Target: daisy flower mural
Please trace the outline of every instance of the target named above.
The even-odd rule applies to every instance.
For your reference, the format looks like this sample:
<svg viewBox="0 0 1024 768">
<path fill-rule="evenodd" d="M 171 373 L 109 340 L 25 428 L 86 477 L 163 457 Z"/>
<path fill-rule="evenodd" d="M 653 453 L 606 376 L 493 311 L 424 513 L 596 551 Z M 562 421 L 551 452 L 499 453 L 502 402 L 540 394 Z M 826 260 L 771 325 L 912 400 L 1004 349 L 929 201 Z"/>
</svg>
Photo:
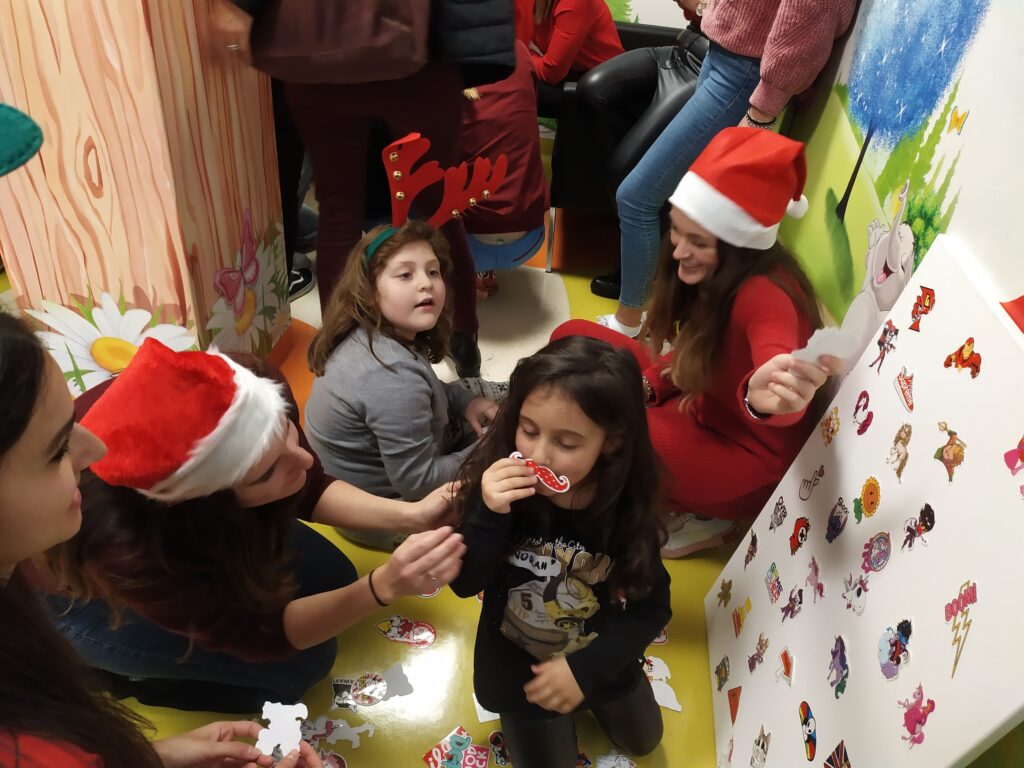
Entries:
<svg viewBox="0 0 1024 768">
<path fill-rule="evenodd" d="M 257 247 L 253 229 L 251 213 L 247 208 L 243 213 L 241 247 L 236 256 L 237 267 L 219 268 L 214 275 L 214 285 L 219 297 L 213 306 L 206 327 L 211 335 L 211 346 L 224 351 L 230 350 L 267 355 L 274 344 L 275 323 L 287 298 L 287 283 L 284 272 L 284 259 L 280 257 L 281 235 L 268 231 L 266 238 Z"/>
<path fill-rule="evenodd" d="M 53 330 L 38 332 L 39 337 L 61 368 L 72 394 L 78 395 L 123 371 L 145 339 L 154 338 L 178 352 L 195 347 L 196 337 L 187 328 L 171 324 L 157 324 L 149 310 L 124 307 L 108 293 L 102 293 L 95 305 L 90 301 L 82 307 L 82 314 L 59 304 L 44 299 L 41 310 L 25 310 L 30 315 Z"/>
</svg>

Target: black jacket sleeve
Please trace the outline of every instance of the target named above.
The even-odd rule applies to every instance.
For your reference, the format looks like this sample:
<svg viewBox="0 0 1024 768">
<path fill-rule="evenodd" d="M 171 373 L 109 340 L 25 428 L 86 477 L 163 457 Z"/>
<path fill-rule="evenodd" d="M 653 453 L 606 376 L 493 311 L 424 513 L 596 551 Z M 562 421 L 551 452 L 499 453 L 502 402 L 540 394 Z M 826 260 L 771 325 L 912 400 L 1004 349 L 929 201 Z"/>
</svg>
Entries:
<svg viewBox="0 0 1024 768">
<path fill-rule="evenodd" d="M 488 587 L 503 566 L 503 555 L 512 522 L 512 513 L 506 514 L 495 513 L 485 506 L 478 491 L 469 501 L 465 520 L 460 527 L 467 548 L 460 574 L 450 585 L 452 590 L 461 597 L 469 597 Z"/>
</svg>

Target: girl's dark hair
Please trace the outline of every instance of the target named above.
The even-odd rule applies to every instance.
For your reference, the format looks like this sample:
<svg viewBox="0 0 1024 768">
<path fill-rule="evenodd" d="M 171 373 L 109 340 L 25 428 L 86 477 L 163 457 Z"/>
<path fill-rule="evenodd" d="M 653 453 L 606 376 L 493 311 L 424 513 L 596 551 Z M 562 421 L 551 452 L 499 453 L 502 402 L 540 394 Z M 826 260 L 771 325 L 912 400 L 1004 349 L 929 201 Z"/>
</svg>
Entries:
<svg viewBox="0 0 1024 768">
<path fill-rule="evenodd" d="M 367 248 L 386 227 L 382 225 L 368 232 L 351 251 L 342 273 L 332 290 L 323 314 L 321 328 L 314 337 L 307 354 L 308 367 L 317 376 L 324 375 L 327 362 L 334 350 L 357 328 L 362 328 L 367 335 L 371 353 L 374 334 L 380 332 L 426 356 L 433 363 L 439 363 L 447 354 L 452 325 L 453 297 L 448 281 L 453 269 L 448 242 L 438 229 L 423 221 L 410 220 L 378 247 L 368 262 L 365 258 Z M 436 324 L 431 330 L 419 333 L 411 342 L 399 336 L 380 311 L 376 297 L 376 283 L 391 257 L 404 246 L 416 242 L 426 242 L 437 256 L 447 289 L 444 307 Z"/>
<path fill-rule="evenodd" d="M 116 621 L 127 596 L 151 602 L 162 618 L 173 617 L 183 623 L 178 629 L 197 637 L 223 637 L 225 632 L 240 637 L 259 628 L 231 628 L 223 623 L 231 618 L 222 609 L 226 596 L 254 613 L 276 621 L 285 605 L 294 597 L 297 583 L 292 565 L 294 554 L 289 539 L 302 493 L 257 507 L 240 507 L 231 488 L 203 497 L 169 504 L 151 499 L 131 488 L 109 485 L 87 469 L 81 480 L 83 526 L 77 536 L 47 552 L 47 563 L 61 586 L 75 599 L 106 598 Z M 231 354 L 232 359 L 264 378 L 273 378 L 266 364 L 253 355 Z M 153 585 L 167 586 L 157 593 Z"/>
<path fill-rule="evenodd" d="M 16 570 L 10 580 L 0 586 L 0 730 L 11 736 L 11 749 L 16 748 L 18 735 L 30 734 L 43 739 L 70 743 L 87 752 L 99 755 L 108 768 L 156 768 L 162 764 L 140 731 L 149 724 L 101 692 L 91 671 L 84 666 L 58 632 Z M 41 395 L 46 375 L 46 354 L 32 332 L 19 320 L 0 312 L 0 402 L 0 462 L 24 434 Z M 19 755 L 13 754 L 13 766 L 19 766 Z M 0 753 L 0 762 L 5 761 L 10 756 Z"/>
<path fill-rule="evenodd" d="M 523 402 L 536 390 L 555 389 L 577 404 L 584 414 L 605 431 L 607 452 L 602 453 L 584 483 L 593 487 L 593 500 L 586 513 L 597 544 L 616 563 L 608 579 L 613 594 L 622 589 L 627 598 L 636 599 L 646 596 L 654 585 L 656 569 L 660 564 L 660 549 L 667 536 L 665 513 L 658 505 L 658 461 L 649 438 L 640 367 L 633 356 L 602 341 L 582 336 L 569 336 L 551 343 L 534 355 L 519 361 L 510 379 L 508 396 L 491 426 L 458 473 L 463 485 L 456 502 L 462 515 L 470 499 L 478 495 L 482 474 L 491 464 L 513 452 Z M 546 503 L 535 497 L 516 503 L 510 549 L 521 544 L 528 531 L 533 535 L 547 526 Z"/>
<path fill-rule="evenodd" d="M 743 284 L 754 276 L 763 275 L 781 288 L 792 300 L 798 313 L 808 318 L 813 328 L 820 328 L 822 323 L 813 288 L 796 258 L 779 243 L 766 250 L 742 248 L 720 240 L 716 243 L 719 265 L 713 274 L 693 287 L 678 280 L 678 264 L 672 257 L 672 244 L 666 236 L 658 263 L 647 324 L 652 349 L 660 353 L 665 340 L 673 343 L 671 375 L 674 384 L 685 394 L 684 403 L 709 389 L 735 298 Z"/>
</svg>

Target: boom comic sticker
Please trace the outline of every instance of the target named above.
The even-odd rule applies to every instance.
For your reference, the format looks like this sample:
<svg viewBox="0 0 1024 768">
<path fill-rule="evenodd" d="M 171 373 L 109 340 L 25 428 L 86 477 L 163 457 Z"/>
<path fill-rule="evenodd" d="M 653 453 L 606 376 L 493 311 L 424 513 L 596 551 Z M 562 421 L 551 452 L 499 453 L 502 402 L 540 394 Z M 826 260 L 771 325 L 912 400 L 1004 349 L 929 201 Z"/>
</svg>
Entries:
<svg viewBox="0 0 1024 768">
<path fill-rule="evenodd" d="M 782 495 L 780 495 L 777 500 L 770 520 L 769 530 L 773 531 L 781 526 L 787 515 L 787 509 Z"/>
<path fill-rule="evenodd" d="M 926 503 L 920 511 L 917 517 L 908 518 L 905 523 L 905 536 L 901 551 L 908 549 L 912 550 L 915 542 L 920 541 L 923 545 L 927 546 L 927 542 L 924 538 L 924 534 L 932 530 L 934 526 L 935 520 L 934 512 L 930 504 Z"/>
<path fill-rule="evenodd" d="M 765 580 L 766 586 L 769 594 L 770 602 L 773 604 L 777 602 L 781 595 L 783 588 L 776 563 L 773 562 L 769 568 Z"/>
<path fill-rule="evenodd" d="M 960 588 L 958 596 L 948 603 L 945 608 L 945 619 L 947 623 L 952 622 L 951 627 L 953 637 L 952 644 L 956 649 L 951 675 L 951 679 L 955 674 L 961 654 L 969 633 L 972 622 L 969 615 L 971 606 L 977 602 L 977 585 L 968 579 Z"/>
<path fill-rule="evenodd" d="M 828 667 L 827 678 L 829 685 L 833 688 L 836 700 L 845 692 L 850 671 L 847 656 L 845 640 L 841 635 L 837 635 L 831 653 L 831 659 Z"/>
<path fill-rule="evenodd" d="M 887 457 L 886 462 L 892 466 L 899 482 L 902 483 L 902 475 L 906 467 L 909 457 L 909 445 L 912 435 L 912 425 L 908 423 L 904 423 L 898 429 L 893 440 L 892 446 Z"/>
<path fill-rule="evenodd" d="M 908 329 L 916 332 L 920 332 L 920 323 L 922 318 L 927 314 L 931 312 L 935 304 L 935 293 L 933 289 L 924 286 L 920 286 L 920 292 L 916 299 L 914 304 L 911 309 L 911 316 L 912 322 Z"/>
<path fill-rule="evenodd" d="M 433 644 L 437 635 L 436 630 L 433 625 L 428 622 L 410 619 L 399 615 L 392 615 L 374 625 L 378 632 L 389 640 L 410 645 L 415 648 L 426 648 Z"/>
<path fill-rule="evenodd" d="M 838 434 L 840 428 L 839 407 L 833 407 L 826 415 L 820 424 L 821 433 L 826 446 L 829 446 L 833 440 Z"/>
<path fill-rule="evenodd" d="M 910 657 L 909 643 L 912 632 L 912 622 L 908 619 L 904 619 L 897 624 L 896 628 L 887 627 L 880 637 L 878 643 L 878 658 L 882 675 L 888 680 L 896 679 L 902 667 L 909 663 Z"/>
<path fill-rule="evenodd" d="M 849 511 L 842 497 L 839 497 L 836 503 L 832 508 L 827 521 L 827 527 L 825 536 L 827 543 L 832 543 L 844 531 L 849 515 Z"/>
<path fill-rule="evenodd" d="M 525 463 L 534 473 L 538 478 L 542 485 L 556 493 L 566 493 L 570 488 L 570 481 L 565 475 L 557 475 L 554 471 L 547 467 L 540 465 L 532 459 L 525 459 L 519 451 L 514 451 L 509 457 L 513 459 L 524 459 Z"/>
<path fill-rule="evenodd" d="M 891 554 L 891 539 L 888 532 L 879 532 L 870 538 L 863 548 L 862 572 L 881 571 L 889 561 Z"/>
<path fill-rule="evenodd" d="M 870 397 L 867 391 L 863 389 L 860 393 L 856 402 L 853 413 L 853 421 L 857 428 L 857 435 L 863 435 L 870 426 L 873 420 L 873 411 L 869 411 Z"/>
<path fill-rule="evenodd" d="M 864 483 L 861 490 L 861 496 L 854 500 L 854 515 L 857 523 L 860 523 L 863 517 L 872 517 L 879 507 L 881 495 L 879 481 L 874 476 L 870 476 Z"/>
<path fill-rule="evenodd" d="M 972 380 L 976 378 L 981 372 L 982 357 L 974 348 L 975 341 L 973 337 L 968 337 L 964 343 L 956 350 L 945 358 L 943 364 L 945 368 L 954 368 L 957 372 L 965 369 L 970 370 Z"/>
<path fill-rule="evenodd" d="M 808 702 L 802 701 L 798 707 L 801 729 L 805 747 L 806 760 L 813 761 L 816 753 L 816 722 Z"/>
<path fill-rule="evenodd" d="M 794 528 L 789 540 L 791 555 L 795 555 L 807 540 L 810 529 L 810 520 L 806 517 L 800 517 L 795 521 Z"/>
<path fill-rule="evenodd" d="M 722 660 L 718 664 L 715 669 L 715 674 L 717 689 L 720 692 L 728 681 L 730 672 L 730 664 L 728 656 L 723 656 Z"/>
<path fill-rule="evenodd" d="M 939 447 L 934 454 L 934 458 L 942 463 L 946 470 L 949 482 L 952 483 L 955 469 L 963 463 L 965 457 L 966 443 L 958 437 L 958 433 L 949 427 L 946 421 L 938 422 L 939 430 L 946 433 L 947 437 L 946 443 Z"/>
<path fill-rule="evenodd" d="M 914 374 L 908 374 L 906 367 L 904 365 L 900 372 L 894 379 L 894 387 L 900 401 L 908 412 L 913 412 L 914 408 L 913 383 Z"/>
<path fill-rule="evenodd" d="M 896 702 L 904 711 L 904 727 L 907 732 L 901 739 L 908 742 L 908 748 L 923 743 L 925 735 L 923 730 L 929 716 L 935 709 L 935 703 L 932 698 L 925 701 L 922 686 L 919 684 L 914 691 L 913 696 L 909 699 Z"/>
</svg>

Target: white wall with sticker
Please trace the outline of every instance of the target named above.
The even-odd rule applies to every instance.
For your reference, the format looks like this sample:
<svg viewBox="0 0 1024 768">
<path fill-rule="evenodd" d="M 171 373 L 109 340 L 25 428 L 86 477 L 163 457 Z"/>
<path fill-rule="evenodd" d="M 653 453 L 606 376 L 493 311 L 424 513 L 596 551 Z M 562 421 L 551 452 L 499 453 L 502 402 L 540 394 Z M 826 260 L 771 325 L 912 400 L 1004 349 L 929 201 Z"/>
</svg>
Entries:
<svg viewBox="0 0 1024 768">
<path fill-rule="evenodd" d="M 732 765 L 748 765 L 761 729 L 770 736 L 766 766 L 809 764 L 800 707 L 805 701 L 814 717 L 814 765 L 826 765 L 841 742 L 851 766 L 962 766 L 1024 718 L 1024 656 L 1020 652 L 1024 583 L 1019 570 L 1024 528 L 1024 473 L 1014 474 L 1024 423 L 1018 375 L 1024 367 L 1024 335 L 1009 320 L 988 288 L 998 280 L 976 278 L 986 268 L 964 242 L 940 235 L 888 317 L 899 331 L 892 350 L 872 368 L 879 349 L 873 342 L 848 374 L 829 409 L 838 408 L 839 428 L 828 445 L 820 427 L 812 435 L 705 600 L 717 752 L 722 766 L 734 740 Z M 970 336 L 981 359 L 979 373 L 944 363 Z M 841 694 L 830 682 L 830 665 L 837 636 L 844 640 L 846 680 Z M 913 427 L 900 479 L 890 456 L 897 433 L 905 423 Z M 911 330 L 913 306 L 923 287 L 934 289 L 935 305 L 920 321 L 920 331 Z M 866 575 L 869 589 L 849 607 L 844 596 L 844 580 Z M 830 515 L 841 497 L 849 513 L 841 533 L 827 535 Z M 889 557 L 878 551 L 865 572 L 864 547 L 888 533 Z M 791 683 L 776 675 L 784 648 L 794 659 Z M 912 376 L 912 411 L 899 394 L 898 376 Z M 773 565 L 781 582 L 781 596 L 773 604 L 766 578 Z M 763 662 L 749 670 L 761 633 L 769 641 Z M 803 602 L 796 613 L 783 611 L 794 588 L 803 589 Z M 750 608 L 737 635 L 732 615 L 749 597 Z M 906 620 L 911 625 L 904 649 L 890 633 Z M 729 659 L 729 676 L 720 689 L 714 671 L 724 657 Z M 814 595 L 811 556 L 816 559 L 824 595 Z M 787 511 L 780 527 L 770 529 L 779 496 Z M 732 581 L 728 605 L 721 606 L 718 596 L 722 580 Z M 925 504 L 933 508 L 934 525 L 917 527 Z M 741 688 L 735 722 L 730 715 L 729 691 Z M 877 482 L 877 501 L 863 495 L 871 477 Z M 810 524 L 803 544 L 796 530 L 801 517 Z M 757 551 L 746 564 L 749 542 L 756 535 Z"/>
</svg>

